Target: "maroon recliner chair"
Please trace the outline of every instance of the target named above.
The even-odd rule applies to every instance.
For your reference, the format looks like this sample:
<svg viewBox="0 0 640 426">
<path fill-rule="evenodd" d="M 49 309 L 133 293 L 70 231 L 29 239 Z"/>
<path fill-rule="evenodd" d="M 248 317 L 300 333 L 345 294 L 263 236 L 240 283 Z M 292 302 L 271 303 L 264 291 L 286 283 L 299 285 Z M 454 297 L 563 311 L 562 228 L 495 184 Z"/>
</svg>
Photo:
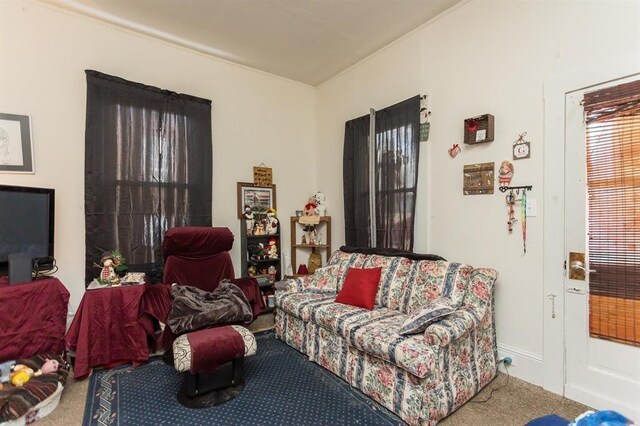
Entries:
<svg viewBox="0 0 640 426">
<path fill-rule="evenodd" d="M 163 284 L 169 284 L 190 285 L 206 291 L 213 291 L 223 279 L 227 279 L 238 286 L 246 296 L 251 306 L 254 319 L 265 307 L 259 288 L 257 280 L 251 277 L 235 278 L 234 268 L 229 251 L 233 247 L 234 236 L 227 227 L 175 227 L 166 231 L 162 246 L 164 262 Z M 169 327 L 165 327 L 162 339 L 164 351 L 167 356 L 172 353 L 172 344 L 177 336 L 172 333 Z M 215 324 L 214 327 L 228 324 Z M 164 360 L 169 361 L 166 356 Z"/>
<path fill-rule="evenodd" d="M 167 316 L 171 308 L 170 287 L 173 283 L 193 286 L 206 291 L 212 291 L 217 288 L 220 282 L 226 279 L 237 285 L 243 292 L 250 303 L 254 319 L 265 307 L 257 280 L 249 277 L 235 279 L 233 265 L 229 251 L 233 246 L 234 236 L 228 228 L 218 227 L 179 227 L 169 229 L 165 234 L 162 247 L 164 261 L 163 290 L 167 296 L 164 300 Z M 201 408 L 220 404 L 234 397 L 241 392 L 244 385 L 243 358 L 228 361 L 210 372 L 186 373 L 182 386 L 178 394 L 178 399 L 183 405 L 193 408 Z M 164 351 L 163 361 L 173 366 L 173 343 L 177 337 L 168 326 L 163 330 L 162 340 Z M 230 324 L 212 324 L 209 328 L 225 326 Z"/>
</svg>

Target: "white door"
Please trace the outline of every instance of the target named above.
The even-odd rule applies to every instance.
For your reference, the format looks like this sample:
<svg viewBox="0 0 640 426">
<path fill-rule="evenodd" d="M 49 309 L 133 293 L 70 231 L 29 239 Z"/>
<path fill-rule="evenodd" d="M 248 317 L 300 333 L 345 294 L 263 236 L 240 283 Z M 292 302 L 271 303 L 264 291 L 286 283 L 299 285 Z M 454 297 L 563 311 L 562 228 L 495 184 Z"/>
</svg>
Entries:
<svg viewBox="0 0 640 426">
<path fill-rule="evenodd" d="M 567 252 L 566 262 L 567 272 L 564 285 L 565 313 L 565 380 L 564 393 L 567 398 L 578 401 L 599 410 L 611 409 L 619 412 L 640 424 L 640 347 L 589 337 L 589 313 L 588 272 L 585 281 L 569 279 L 570 260 Z M 581 103 L 584 91 L 568 93 L 565 98 L 565 246 L 568 252 L 577 252 L 586 253 L 587 261 L 584 266 L 588 269 L 587 220 L 586 157 L 586 136 Z M 638 77 L 606 83 L 611 86 L 638 79 Z M 588 88 L 592 91 L 606 86 Z"/>
</svg>

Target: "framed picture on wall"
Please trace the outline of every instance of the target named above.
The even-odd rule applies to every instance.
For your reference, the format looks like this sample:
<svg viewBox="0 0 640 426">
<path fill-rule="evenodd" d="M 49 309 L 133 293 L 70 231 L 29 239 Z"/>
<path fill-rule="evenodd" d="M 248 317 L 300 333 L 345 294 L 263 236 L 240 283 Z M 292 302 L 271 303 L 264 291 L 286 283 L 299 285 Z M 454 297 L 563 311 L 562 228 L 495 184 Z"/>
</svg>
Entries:
<svg viewBox="0 0 640 426">
<path fill-rule="evenodd" d="M 270 187 L 259 187 L 254 185 L 254 183 L 238 182 L 237 185 L 237 201 L 238 217 L 242 218 L 244 214 L 244 206 L 249 205 L 253 211 L 264 211 L 270 208 L 276 208 L 276 185 L 274 184 Z"/>
<path fill-rule="evenodd" d="M 31 137 L 30 120 L 29 116 L 12 114 L 0 113 L 0 172 L 15 173 L 34 173 L 33 151 L 31 141 Z"/>
</svg>

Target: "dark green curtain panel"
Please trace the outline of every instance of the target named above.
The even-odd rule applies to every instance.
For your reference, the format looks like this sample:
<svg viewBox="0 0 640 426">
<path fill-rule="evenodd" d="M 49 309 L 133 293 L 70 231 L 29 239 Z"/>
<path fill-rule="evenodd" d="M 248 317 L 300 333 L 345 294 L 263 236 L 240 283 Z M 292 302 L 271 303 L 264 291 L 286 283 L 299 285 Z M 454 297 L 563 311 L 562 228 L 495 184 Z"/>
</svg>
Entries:
<svg viewBox="0 0 640 426">
<path fill-rule="evenodd" d="M 212 154 L 211 101 L 133 82 L 87 69 L 87 103 L 85 145 L 85 185 L 86 277 L 87 283 L 99 273 L 93 262 L 99 262 L 103 252 L 118 249 L 127 260 L 130 271 L 146 272 L 155 283 L 161 279 L 162 267 L 161 243 L 165 231 L 170 227 L 183 226 L 211 226 L 212 196 Z"/>
</svg>

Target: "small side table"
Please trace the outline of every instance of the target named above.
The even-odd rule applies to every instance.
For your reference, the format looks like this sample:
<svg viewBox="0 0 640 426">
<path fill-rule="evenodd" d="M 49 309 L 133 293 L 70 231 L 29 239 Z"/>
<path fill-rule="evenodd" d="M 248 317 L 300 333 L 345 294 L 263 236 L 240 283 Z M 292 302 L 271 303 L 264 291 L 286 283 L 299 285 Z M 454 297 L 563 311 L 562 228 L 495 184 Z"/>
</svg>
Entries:
<svg viewBox="0 0 640 426">
<path fill-rule="evenodd" d="M 145 291 L 145 285 L 111 287 L 86 291 L 79 306 L 75 316 L 65 338 L 66 348 L 75 351 L 74 378 L 78 380 L 87 377 L 94 366 L 123 362 L 141 363 L 147 361 L 149 357 L 149 349 L 147 341 L 147 333 L 142 321 L 141 299 Z"/>
</svg>

